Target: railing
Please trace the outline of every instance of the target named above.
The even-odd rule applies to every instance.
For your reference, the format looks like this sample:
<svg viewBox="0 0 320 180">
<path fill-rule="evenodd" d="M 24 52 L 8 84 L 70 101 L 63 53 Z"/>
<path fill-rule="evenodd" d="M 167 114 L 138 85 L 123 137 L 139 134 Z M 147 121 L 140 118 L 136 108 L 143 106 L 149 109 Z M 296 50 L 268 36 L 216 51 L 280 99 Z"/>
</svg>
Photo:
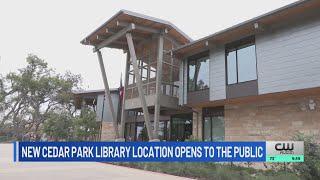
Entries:
<svg viewBox="0 0 320 180">
<path fill-rule="evenodd" d="M 162 94 L 170 96 L 177 97 L 179 96 L 179 86 L 174 84 L 166 83 L 163 82 L 161 86 L 161 90 Z M 144 83 L 143 86 L 144 94 L 147 95 L 155 94 L 156 92 L 156 83 L 154 82 Z M 137 86 L 133 85 L 130 85 L 126 90 L 126 99 L 130 99 L 139 97 Z"/>
<path fill-rule="evenodd" d="M 162 83 L 161 87 L 162 93 L 162 94 L 170 96 L 177 97 L 179 96 L 179 86 L 177 85 L 166 83 Z"/>
</svg>

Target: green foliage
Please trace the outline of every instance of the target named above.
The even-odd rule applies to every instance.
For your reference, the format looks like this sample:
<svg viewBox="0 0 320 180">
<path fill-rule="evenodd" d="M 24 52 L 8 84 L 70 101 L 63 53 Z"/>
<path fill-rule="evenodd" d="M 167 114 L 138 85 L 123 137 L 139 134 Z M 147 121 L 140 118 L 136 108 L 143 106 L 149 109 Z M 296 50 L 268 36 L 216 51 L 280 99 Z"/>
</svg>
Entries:
<svg viewBox="0 0 320 180">
<path fill-rule="evenodd" d="M 300 133 L 299 133 L 294 136 L 294 140 L 297 141 L 304 141 L 304 161 L 303 163 L 295 164 L 294 163 L 292 167 L 294 171 L 301 175 L 303 178 L 308 179 L 320 179 L 320 146 L 316 141 L 314 136 L 307 136 Z"/>
<path fill-rule="evenodd" d="M 72 123 L 73 117 L 67 112 L 62 112 L 58 113 L 54 112 L 50 112 L 48 115 L 47 120 L 45 121 L 43 130 L 45 134 L 55 141 L 66 140 L 68 140 L 72 138 L 72 131 L 73 121 Z"/>
<path fill-rule="evenodd" d="M 271 173 L 267 171 L 259 170 L 251 168 L 242 167 L 233 165 L 233 166 L 225 164 L 215 163 L 193 163 L 187 162 L 189 163 L 180 162 L 168 163 L 113 163 L 119 165 L 141 169 L 157 172 L 165 173 L 180 176 L 199 179 L 231 180 L 235 179 L 246 180 L 248 179 L 275 180 L 281 179 L 286 180 L 295 180 L 300 178 L 296 174 L 289 172 L 282 172 L 284 171 L 276 172 L 274 171 Z"/>
<path fill-rule="evenodd" d="M 48 113 L 55 111 L 57 112 L 67 110 L 72 114 L 75 110 L 72 103 L 73 95 L 72 90 L 77 88 L 81 81 L 81 77 L 78 75 L 74 75 L 69 72 L 62 74 L 56 73 L 53 69 L 49 68 L 47 63 L 42 59 L 34 55 L 30 55 L 26 58 L 27 66 L 15 72 L 10 73 L 0 80 L 0 108 L 2 108 L 4 113 L 0 121 L 0 133 L 5 132 L 4 128 L 10 127 L 14 135 L 12 135 L 15 139 L 20 140 L 26 136 L 32 134 L 34 140 L 39 140 L 41 136 L 41 128 L 46 119 L 50 114 Z"/>
<path fill-rule="evenodd" d="M 4 83 L 4 79 L 1 75 L 0 73 L 0 117 L 1 117 L 3 110 L 4 112 L 5 97 Z"/>
<path fill-rule="evenodd" d="M 98 134 L 99 130 L 99 126 L 96 120 L 96 113 L 86 108 L 82 110 L 80 116 L 74 118 L 74 139 L 79 141 L 83 141 L 94 140 L 95 136 Z"/>
<path fill-rule="evenodd" d="M 98 135 L 99 129 L 98 123 L 96 121 L 96 113 L 89 109 L 83 109 L 79 115 L 71 115 L 68 111 L 56 112 L 49 112 L 47 119 L 44 124 L 43 132 L 49 137 L 49 140 L 58 141 L 82 141 L 93 140 Z"/>
</svg>

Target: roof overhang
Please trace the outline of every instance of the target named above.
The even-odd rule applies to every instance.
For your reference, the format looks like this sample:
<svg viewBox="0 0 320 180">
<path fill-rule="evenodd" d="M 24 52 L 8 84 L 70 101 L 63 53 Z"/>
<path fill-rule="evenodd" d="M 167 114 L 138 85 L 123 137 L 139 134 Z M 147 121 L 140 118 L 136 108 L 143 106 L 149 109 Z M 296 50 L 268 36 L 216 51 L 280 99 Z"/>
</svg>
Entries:
<svg viewBox="0 0 320 180">
<path fill-rule="evenodd" d="M 281 23 L 285 23 L 290 21 L 294 21 L 298 18 L 305 18 L 306 14 L 315 13 L 319 13 L 320 5 L 320 0 L 301 0 L 296 2 L 262 15 L 231 27 L 213 34 L 179 47 L 173 50 L 173 55 L 180 57 L 184 57 L 194 53 L 200 52 L 203 50 L 208 49 L 212 47 L 218 47 L 225 44 L 239 39 L 245 37 L 259 33 L 264 30 L 273 25 Z"/>
<path fill-rule="evenodd" d="M 170 22 L 148 16 L 133 12 L 125 10 L 121 10 L 102 25 L 81 41 L 82 44 L 87 45 L 91 45 L 95 47 L 107 47 L 120 49 L 127 50 L 127 43 L 124 35 L 128 32 L 132 33 L 135 42 L 142 41 L 150 37 L 155 34 L 160 33 L 163 31 L 177 42 L 182 45 L 189 43 L 192 39 L 171 23 Z"/>
<path fill-rule="evenodd" d="M 83 101 L 87 104 L 85 105 L 94 105 L 96 102 L 97 98 L 99 95 L 103 95 L 105 94 L 105 90 L 104 89 L 100 89 L 98 90 L 87 90 L 75 91 L 71 92 L 73 93 L 74 104 L 77 109 L 79 109 L 81 108 L 81 104 Z M 117 88 L 112 88 L 111 90 L 110 88 L 110 93 L 115 94 L 119 94 L 119 89 Z"/>
</svg>

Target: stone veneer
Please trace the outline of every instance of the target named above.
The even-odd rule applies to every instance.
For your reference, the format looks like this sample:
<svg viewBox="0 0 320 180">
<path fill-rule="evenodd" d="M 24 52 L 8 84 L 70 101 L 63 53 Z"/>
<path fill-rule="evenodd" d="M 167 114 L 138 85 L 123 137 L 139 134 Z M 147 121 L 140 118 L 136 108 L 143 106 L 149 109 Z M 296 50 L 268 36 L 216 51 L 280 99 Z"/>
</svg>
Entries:
<svg viewBox="0 0 320 180">
<path fill-rule="evenodd" d="M 192 136 L 193 138 L 198 140 L 202 140 L 202 127 L 203 129 L 202 120 L 202 109 L 200 108 L 194 108 L 193 111 L 194 111 L 193 114 L 192 128 L 193 128 Z"/>
<path fill-rule="evenodd" d="M 320 96 L 311 96 L 309 97 L 294 97 L 283 99 L 268 100 L 251 103 L 246 103 L 231 105 L 225 105 L 225 141 L 259 141 L 272 140 L 291 140 L 293 135 L 298 132 L 310 135 L 314 135 L 320 143 Z M 202 118 L 201 111 L 199 108 L 198 113 L 194 113 L 193 120 L 193 134 L 195 138 L 202 139 Z M 310 99 L 316 103 L 315 110 L 311 110 L 309 106 Z"/>
<path fill-rule="evenodd" d="M 113 123 L 111 122 L 107 122 L 103 121 L 102 124 L 101 140 L 102 141 L 114 141 L 115 139 L 115 134 L 113 126 Z"/>
</svg>

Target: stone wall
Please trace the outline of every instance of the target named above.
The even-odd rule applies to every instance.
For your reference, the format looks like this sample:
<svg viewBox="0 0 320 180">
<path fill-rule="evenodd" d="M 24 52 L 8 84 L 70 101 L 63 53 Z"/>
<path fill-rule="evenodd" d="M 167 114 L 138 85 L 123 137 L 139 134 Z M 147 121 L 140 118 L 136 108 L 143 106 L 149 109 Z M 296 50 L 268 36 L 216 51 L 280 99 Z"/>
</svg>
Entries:
<svg viewBox="0 0 320 180">
<path fill-rule="evenodd" d="M 107 122 L 103 121 L 102 124 L 101 140 L 102 141 L 114 141 L 115 139 L 115 134 L 113 126 L 113 123 L 111 122 Z M 119 127 L 120 129 L 120 126 Z"/>
<path fill-rule="evenodd" d="M 249 141 L 268 140 L 290 140 L 295 133 L 300 132 L 310 135 L 314 135 L 320 138 L 320 97 L 305 97 L 301 98 L 291 98 L 276 100 L 272 100 L 249 104 L 231 105 L 225 106 L 225 141 L 241 141 L 245 140 Z M 309 105 L 313 100 L 316 104 L 315 109 L 311 111 Z"/>
<path fill-rule="evenodd" d="M 225 141 L 245 141 L 286 140 L 291 140 L 293 135 L 298 132 L 310 135 L 314 135 L 320 143 L 320 96 L 306 96 L 304 97 L 296 97 L 259 101 L 251 103 L 241 103 L 230 105 L 225 105 Z M 201 108 L 195 109 L 198 113 L 193 112 L 193 137 L 197 139 L 202 139 L 202 125 L 203 121 Z M 315 109 L 311 110 L 309 105 L 313 106 L 312 100 L 315 104 Z"/>
</svg>

